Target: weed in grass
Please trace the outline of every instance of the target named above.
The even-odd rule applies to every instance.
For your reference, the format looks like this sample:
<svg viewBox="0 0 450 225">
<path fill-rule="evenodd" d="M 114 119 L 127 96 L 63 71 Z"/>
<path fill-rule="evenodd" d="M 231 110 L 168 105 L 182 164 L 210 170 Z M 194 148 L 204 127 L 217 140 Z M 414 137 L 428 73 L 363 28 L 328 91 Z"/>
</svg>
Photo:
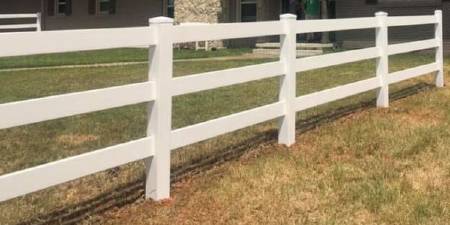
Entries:
<svg viewBox="0 0 450 225">
<path fill-rule="evenodd" d="M 398 191 L 394 188 L 387 185 L 385 180 L 379 178 L 374 180 L 366 180 L 357 184 L 350 190 L 350 194 L 352 201 L 356 201 L 361 203 L 368 210 L 373 213 L 377 213 L 381 210 L 384 205 L 390 204 L 398 198 Z"/>
<path fill-rule="evenodd" d="M 440 201 L 438 196 L 433 196 L 433 194 L 431 194 L 431 195 L 424 198 L 420 198 L 414 203 L 411 217 L 413 223 L 421 224 L 425 224 L 428 221 L 434 217 L 438 217 L 442 216 L 443 212 L 444 212 Z"/>
</svg>

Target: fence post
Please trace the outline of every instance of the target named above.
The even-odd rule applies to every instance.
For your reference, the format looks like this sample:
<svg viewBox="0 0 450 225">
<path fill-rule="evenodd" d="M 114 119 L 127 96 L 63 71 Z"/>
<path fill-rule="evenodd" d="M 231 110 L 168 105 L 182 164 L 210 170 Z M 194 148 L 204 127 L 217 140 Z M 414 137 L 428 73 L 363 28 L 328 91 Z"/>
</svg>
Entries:
<svg viewBox="0 0 450 225">
<path fill-rule="evenodd" d="M 279 120 L 279 138 L 278 136 L 279 143 L 289 146 L 293 145 L 295 142 L 296 116 L 296 112 L 292 109 L 293 103 L 296 97 L 296 73 L 295 69 L 296 55 L 296 40 L 295 23 L 298 16 L 291 14 L 285 14 L 280 16 L 281 23 L 283 24 L 285 34 L 280 36 L 281 50 L 280 59 L 284 66 L 285 75 L 281 77 L 280 84 L 279 100 L 285 102 L 285 115 Z"/>
<path fill-rule="evenodd" d="M 42 26 L 41 24 L 42 22 L 41 13 L 38 12 L 36 15 L 36 31 L 40 32 L 42 30 Z"/>
<path fill-rule="evenodd" d="M 381 87 L 378 91 L 377 98 L 377 107 L 381 107 L 384 108 L 389 107 L 389 85 L 387 81 L 387 77 L 389 74 L 389 67 L 388 44 L 388 33 L 387 18 L 388 14 L 385 12 L 377 12 L 375 15 L 378 21 L 379 27 L 376 28 L 376 46 L 378 49 L 380 56 L 377 60 L 377 64 L 376 73 L 381 83 Z"/>
<path fill-rule="evenodd" d="M 154 33 L 153 38 L 155 38 L 157 45 L 149 47 L 149 80 L 155 82 L 156 86 L 156 100 L 149 104 L 148 126 L 147 135 L 154 137 L 154 145 L 155 155 L 151 158 L 147 160 L 146 171 L 146 179 L 145 196 L 154 200 L 162 200 L 170 197 L 170 171 L 171 155 L 170 142 L 171 128 L 172 106 L 172 98 L 170 90 L 170 85 L 173 73 L 173 42 L 171 38 L 171 31 L 173 27 L 173 19 L 165 17 L 157 17 L 149 20 L 150 26 Z"/>
<path fill-rule="evenodd" d="M 438 69 L 435 80 L 437 88 L 438 87 L 444 87 L 444 79 L 443 58 L 443 27 L 442 10 L 436 10 L 435 12 L 435 16 L 437 20 L 437 22 L 435 26 L 435 37 L 438 43 L 438 47 L 436 49 L 436 59 L 435 59 L 438 66 Z"/>
</svg>

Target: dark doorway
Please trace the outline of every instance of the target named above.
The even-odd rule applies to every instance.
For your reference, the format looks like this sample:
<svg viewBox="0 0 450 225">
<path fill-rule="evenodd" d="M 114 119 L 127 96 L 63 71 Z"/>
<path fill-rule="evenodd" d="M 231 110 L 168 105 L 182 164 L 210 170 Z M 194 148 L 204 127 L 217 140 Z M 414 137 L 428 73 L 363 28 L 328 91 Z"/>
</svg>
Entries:
<svg viewBox="0 0 450 225">
<path fill-rule="evenodd" d="M 282 14 L 286 13 L 290 13 L 296 15 L 298 20 L 304 20 L 305 18 L 304 0 L 300 1 L 301 0 L 282 0 L 281 3 L 281 12 Z M 328 11 L 328 15 L 325 17 L 332 19 L 332 18 L 336 18 L 336 1 L 334 0 L 328 0 L 327 3 Z M 322 41 L 321 38 L 322 35 L 323 34 L 319 33 L 314 35 L 315 36 L 314 40 L 309 40 L 307 41 L 306 35 L 302 34 L 298 36 L 298 41 L 304 42 L 318 42 Z M 334 42 L 335 40 L 335 33 L 330 31 L 329 36 L 329 41 Z M 323 14 L 319 17 L 323 18 Z"/>
<path fill-rule="evenodd" d="M 290 0 L 282 0 L 282 14 L 288 13 L 290 12 L 289 1 Z"/>
<path fill-rule="evenodd" d="M 281 7 L 282 14 L 287 13 L 297 15 L 298 20 L 302 20 L 305 19 L 304 12 L 303 4 L 302 4 L 297 0 L 282 0 Z"/>
</svg>

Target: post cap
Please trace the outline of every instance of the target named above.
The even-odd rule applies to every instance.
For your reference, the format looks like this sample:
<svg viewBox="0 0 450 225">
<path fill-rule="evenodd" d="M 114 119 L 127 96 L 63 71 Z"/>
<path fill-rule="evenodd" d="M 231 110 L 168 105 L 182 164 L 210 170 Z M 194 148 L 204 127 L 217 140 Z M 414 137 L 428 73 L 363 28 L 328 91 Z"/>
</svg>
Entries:
<svg viewBox="0 0 450 225">
<path fill-rule="evenodd" d="M 435 10 L 435 14 L 442 14 L 442 10 Z"/>
<path fill-rule="evenodd" d="M 388 13 L 383 11 L 379 11 L 381 12 L 377 12 L 376 11 L 375 16 L 388 16 Z"/>
<path fill-rule="evenodd" d="M 280 14 L 280 19 L 284 20 L 285 19 L 291 19 L 295 20 L 297 19 L 297 15 L 291 14 L 282 14 L 281 16 Z"/>
<path fill-rule="evenodd" d="M 167 17 L 160 16 L 162 17 L 158 17 L 150 18 L 149 21 L 150 24 L 173 24 L 174 22 L 175 21 L 171 18 Z"/>
</svg>

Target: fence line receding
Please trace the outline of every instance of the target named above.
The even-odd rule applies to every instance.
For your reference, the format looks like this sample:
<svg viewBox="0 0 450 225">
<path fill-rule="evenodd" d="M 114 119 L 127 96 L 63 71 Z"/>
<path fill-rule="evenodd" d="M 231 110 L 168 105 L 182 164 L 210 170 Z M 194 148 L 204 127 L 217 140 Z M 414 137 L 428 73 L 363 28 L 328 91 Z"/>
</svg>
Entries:
<svg viewBox="0 0 450 225">
<path fill-rule="evenodd" d="M 19 20 L 34 19 L 36 23 L 24 23 L 4 24 L 0 25 L 0 30 L 13 31 L 21 30 L 26 29 L 35 29 L 35 31 L 40 31 L 42 30 L 41 19 L 41 13 L 36 13 L 34 14 L 0 14 L 0 20 Z"/>
<path fill-rule="evenodd" d="M 364 18 L 297 21 L 294 15 L 282 15 L 280 21 L 224 24 L 214 24 L 199 26 L 174 26 L 172 19 L 161 17 L 151 19 L 149 27 L 59 31 L 0 33 L 0 57 L 139 46 L 149 46 L 150 52 L 149 80 L 146 82 L 9 103 L 0 105 L 0 129 L 8 128 L 139 103 L 148 103 L 148 137 L 0 176 L 0 201 L 4 201 L 94 173 L 139 160 L 147 159 L 146 178 L 146 197 L 157 200 L 168 198 L 170 193 L 170 152 L 175 149 L 253 125 L 275 119 L 279 119 L 279 143 L 291 146 L 295 141 L 296 112 L 372 90 L 377 90 L 377 107 L 389 107 L 389 85 L 400 81 L 435 72 L 437 88 L 444 86 L 443 60 L 442 12 L 436 10 L 435 15 L 423 16 L 388 17 L 386 13 L 377 13 L 375 17 Z M 281 52 L 279 61 L 181 77 L 173 79 L 173 45 L 177 43 L 267 36 L 279 35 L 281 40 Z M 281 78 L 278 102 L 175 130 L 171 129 L 172 97 L 272 77 Z M 333 53 L 305 58 L 296 58 L 296 35 L 300 33 L 320 32 L 370 28 L 376 30 L 376 47 Z M 375 77 L 296 97 L 296 73 L 316 69 L 364 60 L 377 58 L 377 68 Z M 435 39 L 388 45 L 388 27 L 408 25 L 435 24 Z M 425 49 L 436 49 L 435 62 L 393 73 L 389 73 L 389 55 L 411 52 Z M 0 19 L 7 17 L 0 14 Z"/>
</svg>

